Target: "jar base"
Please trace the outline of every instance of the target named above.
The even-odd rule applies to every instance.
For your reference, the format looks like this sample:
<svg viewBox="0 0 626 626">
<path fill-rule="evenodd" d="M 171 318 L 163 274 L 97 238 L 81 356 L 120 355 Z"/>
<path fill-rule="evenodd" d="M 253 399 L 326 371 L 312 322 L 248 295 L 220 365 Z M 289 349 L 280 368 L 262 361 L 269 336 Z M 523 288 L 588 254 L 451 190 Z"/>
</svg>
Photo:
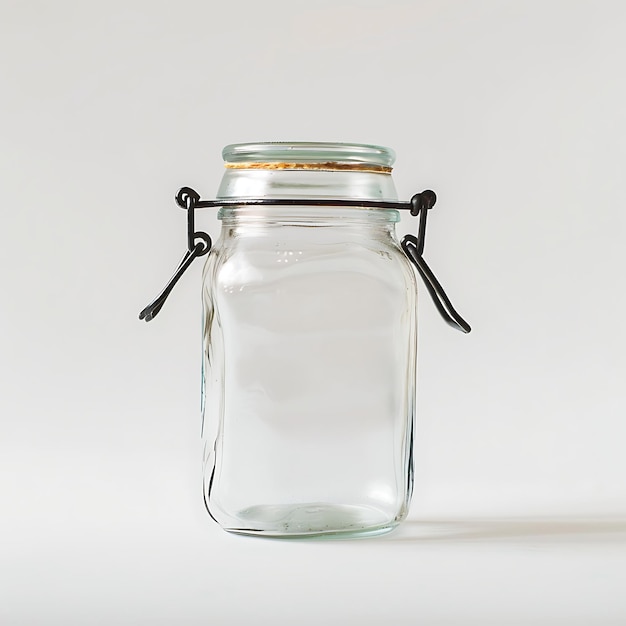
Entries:
<svg viewBox="0 0 626 626">
<path fill-rule="evenodd" d="M 288 539 L 325 538 L 344 538 L 372 536 L 388 533 L 398 525 L 400 518 L 392 517 L 378 509 L 372 507 L 352 505 L 336 505 L 324 503 L 307 503 L 294 505 L 260 505 L 251 507 L 239 512 L 236 517 L 239 524 L 235 527 L 224 526 L 224 530 L 232 533 Z"/>
</svg>

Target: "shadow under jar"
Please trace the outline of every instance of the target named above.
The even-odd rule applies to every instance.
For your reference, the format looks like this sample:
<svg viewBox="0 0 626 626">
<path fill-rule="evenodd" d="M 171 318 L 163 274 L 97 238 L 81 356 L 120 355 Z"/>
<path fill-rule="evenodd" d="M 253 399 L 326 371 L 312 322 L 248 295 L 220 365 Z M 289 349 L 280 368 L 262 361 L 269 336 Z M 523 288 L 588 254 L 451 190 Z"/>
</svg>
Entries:
<svg viewBox="0 0 626 626">
<path fill-rule="evenodd" d="M 220 208 L 221 234 L 207 258 L 203 276 L 204 348 L 203 436 L 205 440 L 204 477 L 205 502 L 210 515 L 227 531 L 281 537 L 378 534 L 393 529 L 407 514 L 413 483 L 412 443 L 414 422 L 416 343 L 416 284 L 414 272 L 395 235 L 399 213 L 394 209 L 327 206 L 234 206 Z M 227 166 L 217 199 L 278 198 L 398 200 L 390 173 L 395 154 L 387 148 L 363 145 L 309 143 L 228 145 L 222 152 Z"/>
</svg>

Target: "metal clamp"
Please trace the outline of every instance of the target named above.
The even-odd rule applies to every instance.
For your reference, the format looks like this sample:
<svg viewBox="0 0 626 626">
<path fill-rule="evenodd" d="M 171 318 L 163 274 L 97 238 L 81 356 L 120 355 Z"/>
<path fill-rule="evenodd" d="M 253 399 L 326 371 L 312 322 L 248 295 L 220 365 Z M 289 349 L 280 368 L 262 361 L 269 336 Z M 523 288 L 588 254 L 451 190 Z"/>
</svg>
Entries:
<svg viewBox="0 0 626 626">
<path fill-rule="evenodd" d="M 139 318 L 149 322 L 157 315 L 177 282 L 195 258 L 206 255 L 212 247 L 212 241 L 208 234 L 195 230 L 195 210 L 201 208 L 211 208 L 231 206 L 333 206 L 409 210 L 413 216 L 419 216 L 418 235 L 406 235 L 401 242 L 402 249 L 416 268 L 443 319 L 453 327 L 465 333 L 470 333 L 471 327 L 455 310 L 441 285 L 423 258 L 427 213 L 436 203 L 436 194 L 430 190 L 426 190 L 413 196 L 409 202 L 350 199 L 298 199 L 279 198 L 202 200 L 196 191 L 188 187 L 182 187 L 175 198 L 179 206 L 187 211 L 187 250 L 174 274 L 157 298 L 140 313 Z"/>
<path fill-rule="evenodd" d="M 139 320 L 151 321 L 159 313 L 167 298 L 178 281 L 196 258 L 206 255 L 212 247 L 212 240 L 207 233 L 195 230 L 195 211 L 201 196 L 194 190 L 188 187 L 184 187 L 179 190 L 175 200 L 179 206 L 187 211 L 187 250 L 175 272 L 157 298 L 141 311 L 139 315 Z"/>
<path fill-rule="evenodd" d="M 411 200 L 411 214 L 415 216 L 419 215 L 418 233 L 417 237 L 413 235 L 405 235 L 401 243 L 402 248 L 409 259 L 413 263 L 421 277 L 437 309 L 444 320 L 454 328 L 465 333 L 471 332 L 471 327 L 456 311 L 441 285 L 427 264 L 423 257 L 428 210 L 432 208 L 436 202 L 436 194 L 430 190 L 426 190 L 419 194 L 414 195 Z"/>
</svg>

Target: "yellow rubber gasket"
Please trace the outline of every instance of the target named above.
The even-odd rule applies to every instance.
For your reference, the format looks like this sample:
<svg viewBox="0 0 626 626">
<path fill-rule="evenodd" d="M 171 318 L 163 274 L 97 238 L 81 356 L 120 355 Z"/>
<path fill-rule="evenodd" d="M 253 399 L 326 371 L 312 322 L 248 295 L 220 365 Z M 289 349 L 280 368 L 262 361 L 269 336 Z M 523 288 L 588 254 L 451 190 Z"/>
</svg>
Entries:
<svg viewBox="0 0 626 626">
<path fill-rule="evenodd" d="M 379 173 L 391 173 L 392 168 L 388 166 L 360 163 L 347 163 L 333 162 L 313 163 L 295 162 L 297 163 L 281 162 L 252 162 L 250 163 L 225 163 L 225 167 L 229 169 L 279 170 L 301 170 L 334 171 L 353 171 Z"/>
</svg>

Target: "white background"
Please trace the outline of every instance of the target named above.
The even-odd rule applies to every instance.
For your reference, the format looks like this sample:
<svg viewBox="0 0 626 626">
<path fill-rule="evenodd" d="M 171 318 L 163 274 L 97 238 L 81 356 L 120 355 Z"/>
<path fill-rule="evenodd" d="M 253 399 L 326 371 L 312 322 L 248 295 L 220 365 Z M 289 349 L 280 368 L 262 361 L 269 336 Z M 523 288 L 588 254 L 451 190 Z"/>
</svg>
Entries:
<svg viewBox="0 0 626 626">
<path fill-rule="evenodd" d="M 626 117 L 626 4 L 617 1 L 395 0 L 385 2 L 189 1 L 25 2 L 3 0 L 0 7 L 0 623 L 4 625 L 137 624 L 622 624 L 626 622 L 626 427 L 624 314 Z M 425 256 L 474 330 L 466 337 L 442 324 L 426 295 L 420 302 L 420 356 L 415 496 L 410 518 L 401 530 L 385 538 L 344 542 L 283 542 L 228 536 L 209 519 L 202 507 L 199 427 L 200 343 L 199 263 L 185 276 L 157 320 L 146 326 L 136 313 L 160 290 L 185 248 L 185 220 L 172 198 L 182 184 L 213 197 L 222 173 L 220 150 L 226 143 L 262 140 L 356 141 L 392 146 L 399 155 L 394 175 L 401 199 L 430 186 L 440 199 L 430 218 Z M 217 221 L 207 212 L 200 225 L 217 236 Z M 406 218 L 400 233 L 416 227 Z"/>
</svg>

